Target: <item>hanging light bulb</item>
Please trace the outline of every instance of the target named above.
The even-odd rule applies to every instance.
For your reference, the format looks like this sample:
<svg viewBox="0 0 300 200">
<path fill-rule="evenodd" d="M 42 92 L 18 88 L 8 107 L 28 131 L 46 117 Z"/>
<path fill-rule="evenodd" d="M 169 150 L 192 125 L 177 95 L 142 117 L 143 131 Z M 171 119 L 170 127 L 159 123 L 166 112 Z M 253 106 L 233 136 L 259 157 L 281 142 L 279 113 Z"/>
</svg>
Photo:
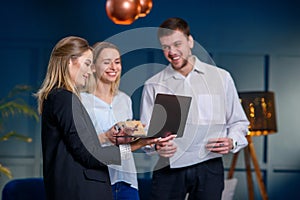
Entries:
<svg viewBox="0 0 300 200">
<path fill-rule="evenodd" d="M 145 17 L 151 10 L 153 5 L 152 0 L 140 0 L 141 10 L 139 16 L 140 17 Z"/>
<path fill-rule="evenodd" d="M 106 12 L 109 18 L 116 24 L 127 25 L 131 24 L 137 19 L 138 19 L 141 9 L 140 1 L 138 0 L 107 0 L 106 5 Z"/>
</svg>

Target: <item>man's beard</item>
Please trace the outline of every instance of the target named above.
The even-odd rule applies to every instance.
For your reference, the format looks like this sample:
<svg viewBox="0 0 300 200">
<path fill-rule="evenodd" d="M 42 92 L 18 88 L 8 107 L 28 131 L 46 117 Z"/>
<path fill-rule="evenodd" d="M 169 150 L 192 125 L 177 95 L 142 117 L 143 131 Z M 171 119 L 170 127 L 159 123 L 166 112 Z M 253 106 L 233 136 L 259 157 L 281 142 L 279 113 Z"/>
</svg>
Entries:
<svg viewBox="0 0 300 200">
<path fill-rule="evenodd" d="M 183 59 L 183 63 L 182 64 L 179 68 L 175 67 L 172 63 L 172 67 L 177 70 L 183 69 L 186 65 L 187 67 L 188 61 L 187 59 Z"/>
</svg>

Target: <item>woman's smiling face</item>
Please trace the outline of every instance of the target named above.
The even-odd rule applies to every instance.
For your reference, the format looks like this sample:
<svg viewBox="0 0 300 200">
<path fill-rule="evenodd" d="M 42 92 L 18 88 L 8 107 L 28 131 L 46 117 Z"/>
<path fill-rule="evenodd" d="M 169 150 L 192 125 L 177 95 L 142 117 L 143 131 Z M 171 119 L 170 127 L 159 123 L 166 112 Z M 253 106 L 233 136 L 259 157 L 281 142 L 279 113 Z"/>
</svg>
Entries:
<svg viewBox="0 0 300 200">
<path fill-rule="evenodd" d="M 94 70 L 98 79 L 103 82 L 106 83 L 111 83 L 115 82 L 118 76 L 120 75 L 121 71 L 121 60 L 119 52 L 115 49 L 111 48 L 106 48 L 101 51 L 101 52 L 94 66 Z"/>
<path fill-rule="evenodd" d="M 86 82 L 88 78 L 91 74 L 92 73 L 91 68 L 93 58 L 93 54 L 91 50 L 87 50 L 89 51 L 85 51 L 80 57 L 70 59 L 69 67 L 69 71 L 71 80 L 76 87 L 82 87 L 86 85 Z"/>
</svg>

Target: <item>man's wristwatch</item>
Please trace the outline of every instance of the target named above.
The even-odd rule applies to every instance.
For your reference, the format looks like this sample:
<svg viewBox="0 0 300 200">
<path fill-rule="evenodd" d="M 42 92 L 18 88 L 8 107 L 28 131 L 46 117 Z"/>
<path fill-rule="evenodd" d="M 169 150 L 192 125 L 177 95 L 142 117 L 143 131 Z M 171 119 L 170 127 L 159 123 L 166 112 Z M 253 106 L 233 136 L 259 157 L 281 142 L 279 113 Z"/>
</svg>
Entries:
<svg viewBox="0 0 300 200">
<path fill-rule="evenodd" d="M 237 145 L 237 141 L 236 141 L 232 139 L 233 143 L 233 147 L 232 150 L 236 149 Z"/>
</svg>

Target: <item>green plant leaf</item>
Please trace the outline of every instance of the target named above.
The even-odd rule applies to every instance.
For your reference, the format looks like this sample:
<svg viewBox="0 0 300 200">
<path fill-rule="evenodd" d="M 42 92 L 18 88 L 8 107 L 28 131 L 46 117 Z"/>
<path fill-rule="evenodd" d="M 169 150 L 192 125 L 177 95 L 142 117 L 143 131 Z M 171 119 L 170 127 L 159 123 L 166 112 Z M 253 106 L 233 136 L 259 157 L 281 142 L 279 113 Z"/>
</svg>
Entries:
<svg viewBox="0 0 300 200">
<path fill-rule="evenodd" d="M 11 117 L 17 115 L 24 115 L 29 117 L 33 117 L 36 121 L 39 121 L 39 117 L 36 109 L 33 108 L 29 105 L 23 100 L 22 95 L 28 95 L 28 91 L 32 91 L 32 87 L 31 87 L 27 85 L 16 85 L 8 94 L 8 95 L 0 99 L 0 142 L 2 141 L 6 141 L 12 138 L 26 142 L 32 142 L 32 138 L 26 136 L 22 134 L 20 134 L 15 131 L 4 132 L 3 121 L 4 118 Z M 2 173 L 6 175 L 7 177 L 12 178 L 12 174 L 9 168 L 5 167 L 0 164 L 0 174 Z"/>
<path fill-rule="evenodd" d="M 13 101 L 9 101 L 2 104 L 0 104 L 0 111 L 2 118 L 10 116 L 13 116 L 17 114 L 23 114 L 27 116 L 32 117 L 37 121 L 39 120 L 38 114 L 37 114 L 36 110 L 32 108 L 28 105 L 24 103 L 20 102 L 22 103 L 17 102 L 17 100 L 11 100 Z"/>
<path fill-rule="evenodd" d="M 0 164 L 0 172 L 4 174 L 10 179 L 12 178 L 12 174 L 9 168 L 5 167 Z"/>
<path fill-rule="evenodd" d="M 27 85 L 17 85 L 8 93 L 7 97 L 9 98 L 13 98 L 13 97 L 22 93 L 26 93 L 31 91 L 34 89 L 31 86 Z"/>
<path fill-rule="evenodd" d="M 28 143 L 32 142 L 32 138 L 26 136 L 22 134 L 19 134 L 15 131 L 11 131 L 7 133 L 0 137 L 0 141 L 6 141 L 11 138 L 13 138 L 21 140 L 25 142 L 29 142 Z"/>
</svg>

